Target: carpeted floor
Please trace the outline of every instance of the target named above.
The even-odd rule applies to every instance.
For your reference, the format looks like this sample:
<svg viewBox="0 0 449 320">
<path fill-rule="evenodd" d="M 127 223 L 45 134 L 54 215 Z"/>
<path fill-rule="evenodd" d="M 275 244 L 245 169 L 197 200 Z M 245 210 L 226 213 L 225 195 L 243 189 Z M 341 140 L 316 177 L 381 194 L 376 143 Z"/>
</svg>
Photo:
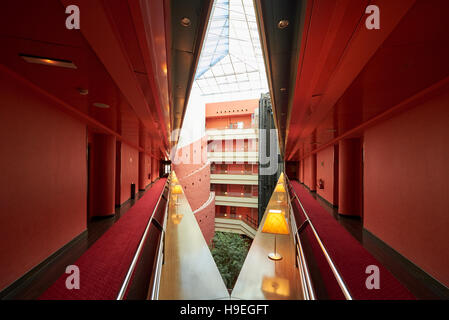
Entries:
<svg viewBox="0 0 449 320">
<path fill-rule="evenodd" d="M 110 300 L 115 299 L 125 277 L 147 223 L 151 215 L 165 184 L 166 179 L 159 179 L 132 208 L 97 241 L 74 263 L 80 269 L 80 289 L 67 290 L 65 283 L 69 274 L 64 274 L 49 288 L 44 293 L 39 299 L 44 300 Z"/>
<path fill-rule="evenodd" d="M 309 192 L 296 181 L 291 181 L 291 185 L 300 199 L 324 245 L 345 282 L 353 298 L 360 300 L 383 299 L 402 300 L 415 299 L 413 295 L 376 259 L 332 217 L 326 211 L 309 193 Z M 318 267 L 319 267 L 330 299 L 342 299 L 344 298 L 322 253 L 321 249 L 315 241 L 310 241 Z M 380 289 L 367 289 L 365 283 L 367 278 L 370 274 L 365 273 L 368 265 L 374 265 L 379 268 L 380 280 Z M 309 226 L 304 231 L 307 235 L 308 239 L 313 239 L 313 234 Z M 295 210 L 301 210 L 295 198 L 293 206 Z"/>
</svg>

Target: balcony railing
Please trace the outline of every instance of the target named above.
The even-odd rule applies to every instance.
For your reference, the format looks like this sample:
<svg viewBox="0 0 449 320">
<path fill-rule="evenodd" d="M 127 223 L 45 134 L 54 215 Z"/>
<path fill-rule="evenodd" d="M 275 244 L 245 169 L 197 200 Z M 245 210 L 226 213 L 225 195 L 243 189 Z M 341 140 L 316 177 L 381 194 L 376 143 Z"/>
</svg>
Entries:
<svg viewBox="0 0 449 320">
<path fill-rule="evenodd" d="M 252 198 L 257 198 L 258 196 L 259 195 L 247 192 L 235 192 L 219 191 L 215 191 L 216 196 L 224 196 L 233 197 Z"/>
<path fill-rule="evenodd" d="M 226 152 L 230 153 L 237 152 L 258 152 L 258 146 L 256 146 L 251 148 L 249 147 L 237 147 L 233 149 L 229 150 L 228 150 L 224 148 L 217 147 L 208 149 L 208 152 L 222 152 L 226 153 Z"/>
<path fill-rule="evenodd" d="M 252 217 L 247 215 L 236 214 L 232 213 L 228 214 L 229 213 L 217 213 L 216 212 L 215 217 L 219 218 L 232 219 L 236 220 L 240 220 L 246 223 L 250 226 L 257 230 L 258 226 L 258 221 Z"/>
<path fill-rule="evenodd" d="M 258 129 L 258 123 L 254 123 L 248 124 L 242 123 L 244 124 L 239 126 L 235 124 L 229 124 L 224 126 L 220 126 L 208 129 L 206 130 L 217 130 L 236 129 Z"/>
<path fill-rule="evenodd" d="M 211 174 L 220 174 L 239 175 L 258 175 L 258 172 L 254 172 L 247 170 L 226 170 L 215 168 L 216 169 L 211 168 Z"/>
</svg>

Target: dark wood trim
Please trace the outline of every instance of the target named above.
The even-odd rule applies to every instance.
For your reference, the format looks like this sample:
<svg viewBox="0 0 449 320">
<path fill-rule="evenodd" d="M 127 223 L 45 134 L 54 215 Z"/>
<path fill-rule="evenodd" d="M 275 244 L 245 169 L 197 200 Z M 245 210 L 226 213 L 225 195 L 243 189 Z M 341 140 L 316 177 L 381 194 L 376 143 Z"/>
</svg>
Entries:
<svg viewBox="0 0 449 320">
<path fill-rule="evenodd" d="M 0 299 L 5 301 L 9 297 L 14 296 L 16 292 L 27 286 L 33 279 L 39 276 L 40 272 L 53 262 L 62 254 L 69 250 L 76 243 L 88 235 L 87 229 L 81 233 L 40 263 L 11 284 L 0 292 Z"/>
<path fill-rule="evenodd" d="M 363 227 L 363 235 L 364 239 L 369 238 L 369 240 L 379 247 L 390 256 L 394 259 L 400 264 L 408 271 L 410 275 L 418 281 L 430 291 L 437 297 L 441 299 L 449 299 L 449 288 L 444 285 L 436 279 L 423 270 L 408 259 L 395 250 L 386 243 Z"/>
</svg>

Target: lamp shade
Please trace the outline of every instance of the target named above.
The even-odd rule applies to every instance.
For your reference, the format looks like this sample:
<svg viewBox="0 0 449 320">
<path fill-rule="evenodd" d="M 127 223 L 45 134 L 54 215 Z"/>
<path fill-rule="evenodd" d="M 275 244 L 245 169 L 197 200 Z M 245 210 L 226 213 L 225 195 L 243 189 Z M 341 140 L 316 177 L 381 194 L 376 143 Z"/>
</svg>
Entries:
<svg viewBox="0 0 449 320">
<path fill-rule="evenodd" d="M 182 194 L 182 189 L 181 185 L 176 185 L 172 187 L 172 194 Z"/>
<path fill-rule="evenodd" d="M 278 183 L 283 183 L 284 181 L 284 175 L 285 174 L 281 173 L 279 179 L 278 178 Z"/>
<path fill-rule="evenodd" d="M 285 192 L 285 189 L 283 183 L 278 183 L 275 188 L 275 192 Z"/>
<path fill-rule="evenodd" d="M 268 214 L 264 223 L 262 230 L 263 233 L 282 234 L 288 234 L 289 232 L 287 222 L 283 213 L 282 210 L 276 210 L 272 209 L 268 211 Z"/>
</svg>

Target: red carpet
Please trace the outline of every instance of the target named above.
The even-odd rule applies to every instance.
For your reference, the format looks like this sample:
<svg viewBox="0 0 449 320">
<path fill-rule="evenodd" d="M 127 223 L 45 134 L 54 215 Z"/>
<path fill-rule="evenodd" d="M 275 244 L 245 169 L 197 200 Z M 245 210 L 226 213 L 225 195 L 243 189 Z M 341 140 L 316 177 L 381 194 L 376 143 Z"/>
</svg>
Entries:
<svg viewBox="0 0 449 320">
<path fill-rule="evenodd" d="M 354 299 L 360 300 L 383 299 L 402 300 L 415 299 L 413 295 L 376 259 L 319 204 L 306 189 L 296 181 L 291 181 L 291 185 L 300 199 L 315 228 Z M 310 241 L 311 245 L 326 288 L 331 299 L 344 299 L 332 273 L 316 241 Z M 380 277 L 380 289 L 376 289 L 368 290 L 365 285 L 365 281 L 369 275 L 365 273 L 366 267 L 370 265 L 375 265 L 379 267 Z M 308 239 L 315 239 L 310 227 L 309 226 L 305 230 Z M 297 201 L 295 200 L 294 209 L 302 213 Z"/>
<path fill-rule="evenodd" d="M 116 298 L 129 267 L 147 223 L 154 209 L 167 179 L 163 178 L 156 182 L 134 206 L 81 256 L 74 264 L 79 267 L 80 273 L 80 290 L 68 290 L 65 285 L 66 278 L 70 275 L 64 274 L 38 299 L 43 300 L 112 300 Z"/>
</svg>

